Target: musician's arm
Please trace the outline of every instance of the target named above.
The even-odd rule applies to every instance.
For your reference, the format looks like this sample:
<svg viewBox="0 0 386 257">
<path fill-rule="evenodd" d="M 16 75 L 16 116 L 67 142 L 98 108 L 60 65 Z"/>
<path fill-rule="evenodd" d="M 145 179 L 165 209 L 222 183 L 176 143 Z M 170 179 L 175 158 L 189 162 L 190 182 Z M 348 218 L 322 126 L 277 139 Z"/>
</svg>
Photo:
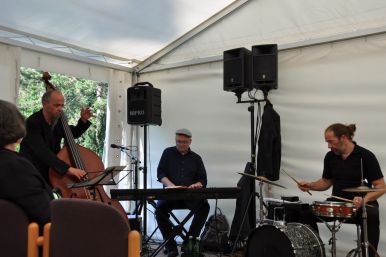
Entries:
<svg viewBox="0 0 386 257">
<path fill-rule="evenodd" d="M 91 122 L 87 120 L 86 122 L 83 122 L 82 119 L 79 119 L 77 125 L 75 126 L 70 126 L 71 131 L 74 137 L 74 138 L 78 138 L 91 126 Z"/>
<path fill-rule="evenodd" d="M 205 167 L 203 162 L 201 158 L 200 156 L 198 160 L 197 159 L 198 165 L 198 178 L 197 182 L 190 186 L 193 188 L 199 188 L 206 187 L 207 183 L 207 175 Z"/>
<path fill-rule="evenodd" d="M 312 182 L 307 182 L 303 181 L 299 182 L 298 187 L 303 191 L 307 191 L 311 190 L 316 191 L 322 191 L 326 190 L 331 187 L 332 183 L 331 179 L 321 178 L 319 180 Z"/>
<path fill-rule="evenodd" d="M 168 152 L 165 150 L 164 150 L 161 157 L 159 164 L 157 168 L 157 178 L 164 186 L 165 187 L 172 187 L 176 185 L 168 178 L 167 170 L 168 164 L 167 166 Z"/>
<path fill-rule="evenodd" d="M 173 187 L 176 185 L 167 178 L 169 177 L 164 177 L 160 179 L 160 182 L 166 187 Z"/>
<path fill-rule="evenodd" d="M 366 194 L 365 199 L 365 203 L 376 200 L 385 193 L 385 191 L 382 191 L 378 192 L 370 192 Z M 386 189 L 385 182 L 384 178 L 382 176 L 382 178 L 372 181 L 374 188 L 381 189 Z"/>
</svg>

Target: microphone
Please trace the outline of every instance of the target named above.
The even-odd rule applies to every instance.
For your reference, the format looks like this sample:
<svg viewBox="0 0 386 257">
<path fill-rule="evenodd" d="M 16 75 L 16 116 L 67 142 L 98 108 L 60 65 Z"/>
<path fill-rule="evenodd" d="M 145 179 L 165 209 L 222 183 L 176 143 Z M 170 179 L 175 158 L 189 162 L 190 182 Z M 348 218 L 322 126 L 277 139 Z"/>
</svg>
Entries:
<svg viewBox="0 0 386 257">
<path fill-rule="evenodd" d="M 111 148 L 115 148 L 123 150 L 131 150 L 129 148 L 122 146 L 114 144 L 111 144 L 110 146 Z"/>
</svg>

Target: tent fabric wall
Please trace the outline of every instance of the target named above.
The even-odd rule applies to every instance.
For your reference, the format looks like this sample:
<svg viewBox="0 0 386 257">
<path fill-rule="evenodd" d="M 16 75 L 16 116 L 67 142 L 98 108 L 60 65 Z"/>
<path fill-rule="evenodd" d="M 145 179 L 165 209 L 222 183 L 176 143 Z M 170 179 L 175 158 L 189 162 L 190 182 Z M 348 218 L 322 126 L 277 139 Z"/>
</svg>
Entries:
<svg viewBox="0 0 386 257">
<path fill-rule="evenodd" d="M 283 51 L 279 51 L 279 90 L 271 91 L 268 97 L 281 117 L 282 135 L 282 168 L 300 180 L 316 180 L 321 176 L 324 156 L 328 149 L 323 136 L 324 129 L 329 125 L 336 122 L 357 124 L 357 132 L 355 136 L 356 143 L 374 151 L 386 175 L 386 139 L 384 131 L 386 125 L 385 76 L 384 68 L 386 57 L 386 34 L 344 41 Z M 148 187 L 162 187 L 156 180 L 156 170 L 163 148 L 174 144 L 174 131 L 178 128 L 185 127 L 191 130 L 193 134 L 192 149 L 202 155 L 208 174 L 208 187 L 235 186 L 239 178 L 238 172 L 243 171 L 245 163 L 250 160 L 250 118 L 247 104 L 236 104 L 236 98 L 232 93 L 224 92 L 222 88 L 222 61 L 213 63 L 146 73 L 140 76 L 140 81 L 148 81 L 162 90 L 162 126 L 150 128 L 149 139 L 151 147 L 149 158 L 150 165 Z M 272 186 L 264 186 L 265 197 L 279 198 L 283 196 L 298 195 L 303 202 L 321 201 L 327 198 L 324 194 L 331 191 L 315 192 L 310 196 L 298 190 L 294 182 L 282 173 L 278 182 L 289 189 L 283 189 Z M 343 225 L 337 235 L 338 241 L 338 256 L 344 256 L 355 244 L 355 225 Z M 383 233 L 386 229 L 386 197 L 379 198 L 381 217 L 381 240 L 379 246 L 380 254 L 385 253 L 386 238 Z M 231 220 L 235 207 L 235 200 L 222 200 L 218 204 Z M 328 240 L 331 236 L 324 225 L 320 224 L 321 235 L 328 249 Z M 212 213 L 214 203 L 211 201 Z"/>
<path fill-rule="evenodd" d="M 249 0 L 248 2 L 219 21 L 179 46 L 156 62 L 154 66 L 160 68 L 165 65 L 187 61 L 222 55 L 224 50 L 242 47 L 248 47 L 252 45 L 277 43 L 281 49 L 301 45 L 306 45 L 349 37 L 360 36 L 370 33 L 386 31 L 386 2 L 381 0 L 361 1 L 329 0 L 325 1 L 291 0 Z"/>
<path fill-rule="evenodd" d="M 20 62 L 21 50 L 19 47 L 15 47 L 3 44 L 0 43 L 0 87 L 1 99 L 15 103 L 16 101 L 19 84 L 19 76 Z"/>
</svg>

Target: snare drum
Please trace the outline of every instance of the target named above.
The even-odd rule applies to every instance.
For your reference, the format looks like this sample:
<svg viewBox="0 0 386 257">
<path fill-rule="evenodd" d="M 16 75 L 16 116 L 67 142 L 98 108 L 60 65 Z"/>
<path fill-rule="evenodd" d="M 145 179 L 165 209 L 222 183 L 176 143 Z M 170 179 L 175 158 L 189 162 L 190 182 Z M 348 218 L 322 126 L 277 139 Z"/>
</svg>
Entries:
<svg viewBox="0 0 386 257">
<path fill-rule="evenodd" d="M 328 217 L 349 218 L 350 218 L 355 214 L 356 210 L 355 206 L 352 203 L 344 202 L 322 201 L 314 201 L 312 207 L 313 211 L 317 216 Z"/>
</svg>

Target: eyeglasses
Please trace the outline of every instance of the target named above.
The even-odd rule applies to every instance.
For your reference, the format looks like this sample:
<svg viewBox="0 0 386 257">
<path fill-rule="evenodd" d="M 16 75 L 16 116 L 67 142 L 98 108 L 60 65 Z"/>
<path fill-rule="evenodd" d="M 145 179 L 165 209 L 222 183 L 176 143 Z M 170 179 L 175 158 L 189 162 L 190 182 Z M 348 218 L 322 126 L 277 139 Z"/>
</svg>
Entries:
<svg viewBox="0 0 386 257">
<path fill-rule="evenodd" d="M 186 140 L 176 140 L 176 144 L 189 144 L 190 141 Z"/>
</svg>

